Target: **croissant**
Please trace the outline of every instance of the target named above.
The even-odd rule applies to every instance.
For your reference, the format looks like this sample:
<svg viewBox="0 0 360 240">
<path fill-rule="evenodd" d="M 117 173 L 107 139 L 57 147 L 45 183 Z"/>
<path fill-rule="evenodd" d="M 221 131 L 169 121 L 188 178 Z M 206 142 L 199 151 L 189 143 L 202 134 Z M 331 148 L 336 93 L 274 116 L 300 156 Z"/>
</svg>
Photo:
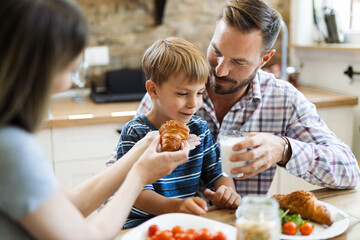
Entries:
<svg viewBox="0 0 360 240">
<path fill-rule="evenodd" d="M 187 140 L 189 135 L 190 130 L 188 126 L 184 123 L 173 120 L 170 120 L 161 125 L 161 126 L 159 130 L 160 136 L 161 151 L 176 151 L 180 149 L 181 143 Z"/>
<path fill-rule="evenodd" d="M 305 191 L 296 191 L 289 194 L 278 194 L 271 196 L 278 201 L 281 208 L 285 210 L 288 209 L 290 214 L 300 214 L 303 219 L 308 219 L 319 223 L 324 224 L 331 226 L 333 222 L 332 222 L 330 214 L 326 207 L 320 203 L 318 199 L 314 195 L 313 193 Z"/>
</svg>

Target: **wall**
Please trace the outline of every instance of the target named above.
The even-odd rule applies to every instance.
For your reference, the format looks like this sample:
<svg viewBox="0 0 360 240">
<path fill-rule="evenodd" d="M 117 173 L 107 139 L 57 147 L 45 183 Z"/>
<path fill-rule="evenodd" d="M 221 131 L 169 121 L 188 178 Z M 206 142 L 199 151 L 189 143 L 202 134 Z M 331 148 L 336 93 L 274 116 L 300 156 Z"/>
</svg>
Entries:
<svg viewBox="0 0 360 240">
<path fill-rule="evenodd" d="M 163 24 L 155 27 L 154 12 L 154 1 L 146 0 L 104 0 L 100 1 L 92 0 L 77 0 L 87 17 L 90 31 L 90 40 L 89 45 L 94 46 L 105 45 L 109 47 L 110 55 L 110 62 L 109 66 L 103 67 L 93 67 L 91 70 L 95 81 L 102 81 L 102 77 L 101 73 L 109 69 L 130 68 L 139 68 L 141 59 L 144 51 L 151 43 L 160 38 L 164 38 L 170 36 L 176 36 L 184 38 L 198 46 L 204 54 L 210 41 L 215 27 L 215 23 L 218 13 L 224 0 L 167 0 L 164 12 Z M 287 23 L 289 16 L 289 1 L 272 0 L 268 2 L 280 11 Z M 277 52 L 271 64 L 280 61 L 281 52 Z M 278 41 L 275 47 L 280 50 L 281 41 Z"/>
<path fill-rule="evenodd" d="M 360 98 L 360 76 L 355 74 L 353 83 L 344 73 L 350 64 L 356 72 L 360 72 L 360 43 L 356 45 L 358 50 L 350 51 L 345 49 L 329 50 L 320 49 L 306 50 L 292 49 L 290 63 L 296 66 L 303 65 L 299 79 L 300 83 L 340 93 L 347 94 Z M 291 34 L 293 44 L 308 45 L 313 44 L 312 39 L 312 17 L 311 0 L 291 0 L 291 26 L 293 30 Z M 360 159 L 360 103 L 353 110 L 354 115 L 353 136 L 353 140 L 352 149 L 357 159 Z M 346 124 L 339 121 L 339 125 Z M 310 21 L 307 17 L 310 16 Z"/>
</svg>

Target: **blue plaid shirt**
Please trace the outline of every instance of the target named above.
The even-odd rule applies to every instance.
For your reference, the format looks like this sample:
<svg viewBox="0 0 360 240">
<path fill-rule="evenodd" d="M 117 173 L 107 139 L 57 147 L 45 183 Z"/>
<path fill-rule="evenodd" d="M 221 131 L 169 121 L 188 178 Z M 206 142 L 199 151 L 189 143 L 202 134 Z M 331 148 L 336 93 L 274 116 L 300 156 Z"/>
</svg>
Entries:
<svg viewBox="0 0 360 240">
<path fill-rule="evenodd" d="M 206 120 L 212 134 L 216 139 L 219 132 L 228 129 L 234 129 L 246 132 L 264 132 L 287 137 L 292 149 L 292 155 L 285 168 L 288 173 L 301 178 L 312 184 L 335 189 L 352 188 L 357 185 L 359 178 L 359 166 L 350 148 L 332 133 L 317 113 L 316 107 L 305 98 L 303 94 L 286 81 L 276 79 L 272 74 L 259 70 L 254 79 L 247 94 L 237 102 L 225 116 L 222 123 L 218 123 L 212 102 L 205 91 L 203 98 L 203 104 L 196 114 Z M 273 179 L 277 166 L 273 166 L 263 172 L 243 180 L 235 180 L 236 190 L 240 195 L 257 194 L 267 194 Z M 146 94 L 137 110 L 138 114 L 145 113 L 151 109 L 151 98 Z"/>
</svg>

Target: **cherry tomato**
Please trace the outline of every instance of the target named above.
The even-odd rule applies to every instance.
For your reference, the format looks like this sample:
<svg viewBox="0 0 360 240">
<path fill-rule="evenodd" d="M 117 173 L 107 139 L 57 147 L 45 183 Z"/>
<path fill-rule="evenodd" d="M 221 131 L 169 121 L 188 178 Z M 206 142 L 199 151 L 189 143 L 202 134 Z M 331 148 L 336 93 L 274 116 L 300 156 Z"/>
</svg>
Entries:
<svg viewBox="0 0 360 240">
<path fill-rule="evenodd" d="M 181 226 L 175 226 L 172 228 L 172 232 L 175 237 L 176 233 L 180 233 L 184 232 Z"/>
<path fill-rule="evenodd" d="M 208 229 L 204 228 L 202 229 L 198 232 L 198 236 L 194 239 L 199 240 L 211 240 L 212 236 L 211 232 Z"/>
<path fill-rule="evenodd" d="M 291 235 L 295 235 L 297 231 L 297 229 L 298 229 L 296 224 L 294 222 L 290 221 L 288 222 L 286 222 L 283 226 L 283 230 L 284 234 Z"/>
<path fill-rule="evenodd" d="M 300 230 L 299 228 L 301 234 L 304 235 L 310 235 L 313 231 L 313 225 L 311 223 L 307 222 L 305 223 L 304 223 L 300 226 Z"/>
<path fill-rule="evenodd" d="M 159 232 L 159 228 L 158 225 L 154 224 L 150 226 L 149 226 L 148 230 L 148 234 L 150 237 L 154 235 L 158 230 Z"/>
<path fill-rule="evenodd" d="M 195 239 L 192 233 L 191 233 L 181 232 L 183 233 L 179 233 L 175 234 L 175 240 L 193 240 Z"/>
<path fill-rule="evenodd" d="M 154 236 L 156 240 L 171 240 L 173 239 L 173 235 L 171 231 L 169 230 L 162 230 L 164 231 L 160 231 L 156 232 L 156 234 Z"/>
<path fill-rule="evenodd" d="M 226 236 L 222 233 L 224 232 L 217 232 L 212 238 L 211 240 L 226 240 Z"/>
</svg>

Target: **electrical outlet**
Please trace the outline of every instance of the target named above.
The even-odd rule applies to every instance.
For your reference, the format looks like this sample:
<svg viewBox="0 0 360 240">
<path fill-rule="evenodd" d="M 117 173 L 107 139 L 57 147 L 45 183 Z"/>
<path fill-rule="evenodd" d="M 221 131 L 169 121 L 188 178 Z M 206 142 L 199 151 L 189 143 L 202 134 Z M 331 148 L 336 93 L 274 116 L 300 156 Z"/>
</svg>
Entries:
<svg viewBox="0 0 360 240">
<path fill-rule="evenodd" d="M 85 50 L 85 60 L 88 64 L 90 66 L 104 66 L 109 64 L 109 48 L 106 46 L 96 46 L 92 47 L 87 47 Z"/>
</svg>

